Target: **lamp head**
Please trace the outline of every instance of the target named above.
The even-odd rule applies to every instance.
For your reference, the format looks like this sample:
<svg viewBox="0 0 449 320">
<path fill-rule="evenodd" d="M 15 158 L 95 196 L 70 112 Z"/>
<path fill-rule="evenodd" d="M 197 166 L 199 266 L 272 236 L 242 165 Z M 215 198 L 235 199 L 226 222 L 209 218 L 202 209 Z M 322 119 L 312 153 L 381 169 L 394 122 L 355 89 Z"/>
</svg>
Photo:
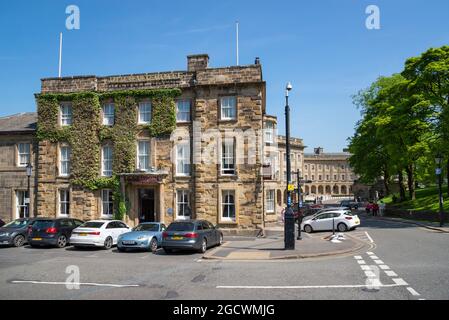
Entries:
<svg viewBox="0 0 449 320">
<path fill-rule="evenodd" d="M 286 86 L 286 90 L 289 91 L 291 91 L 293 87 L 292 86 L 291 82 L 288 82 Z"/>
</svg>

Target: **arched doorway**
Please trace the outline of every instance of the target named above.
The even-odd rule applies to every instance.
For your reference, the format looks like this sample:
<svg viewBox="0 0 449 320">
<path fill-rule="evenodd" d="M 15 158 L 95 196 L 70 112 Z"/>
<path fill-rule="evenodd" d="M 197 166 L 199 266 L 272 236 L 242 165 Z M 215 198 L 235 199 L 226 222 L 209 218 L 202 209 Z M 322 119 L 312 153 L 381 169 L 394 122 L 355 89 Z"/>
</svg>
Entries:
<svg viewBox="0 0 449 320">
<path fill-rule="evenodd" d="M 309 186 L 305 186 L 305 191 L 306 195 L 308 195 L 310 191 L 310 190 Z"/>
<path fill-rule="evenodd" d="M 343 185 L 342 187 L 341 185 L 341 194 L 346 195 L 347 193 L 347 187 Z"/>
<path fill-rule="evenodd" d="M 333 188 L 332 194 L 333 193 L 334 195 L 338 195 L 339 193 L 339 189 L 337 185 L 336 184 Z"/>
<path fill-rule="evenodd" d="M 318 193 L 319 195 L 323 195 L 324 194 L 324 190 L 323 186 L 319 186 L 318 189 Z"/>
<path fill-rule="evenodd" d="M 316 191 L 317 192 L 316 186 L 312 186 L 311 189 L 311 194 L 316 195 Z"/>
<path fill-rule="evenodd" d="M 328 195 L 332 194 L 331 193 L 331 187 L 330 186 L 326 186 L 325 189 L 325 193 Z"/>
</svg>

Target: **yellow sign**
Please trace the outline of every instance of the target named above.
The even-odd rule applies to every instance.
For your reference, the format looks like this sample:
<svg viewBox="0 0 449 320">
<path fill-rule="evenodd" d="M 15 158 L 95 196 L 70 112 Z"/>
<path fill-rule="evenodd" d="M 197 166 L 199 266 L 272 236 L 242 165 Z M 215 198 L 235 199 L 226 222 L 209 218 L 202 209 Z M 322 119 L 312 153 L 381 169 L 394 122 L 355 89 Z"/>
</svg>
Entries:
<svg viewBox="0 0 449 320">
<path fill-rule="evenodd" d="M 288 191 L 294 191 L 295 190 L 295 186 L 293 184 L 289 184 L 288 187 Z"/>
</svg>

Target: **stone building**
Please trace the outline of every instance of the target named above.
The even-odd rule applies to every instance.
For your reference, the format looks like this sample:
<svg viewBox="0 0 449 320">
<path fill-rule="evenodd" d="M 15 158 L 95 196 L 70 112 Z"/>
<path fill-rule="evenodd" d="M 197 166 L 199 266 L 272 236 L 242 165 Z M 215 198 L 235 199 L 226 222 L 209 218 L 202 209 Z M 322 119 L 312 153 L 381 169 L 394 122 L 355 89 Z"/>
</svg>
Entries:
<svg viewBox="0 0 449 320">
<path fill-rule="evenodd" d="M 263 151 L 262 137 L 265 108 L 265 83 L 262 77 L 262 68 L 258 59 L 253 65 L 218 68 L 210 68 L 208 55 L 195 55 L 187 57 L 187 71 L 180 71 L 99 77 L 87 76 L 43 79 L 41 91 L 37 96 L 40 129 L 49 115 L 44 103 L 58 101 L 55 121 L 39 139 L 37 215 L 70 216 L 81 219 L 112 218 L 117 210 L 117 195 L 111 187 L 88 188 L 75 182 L 81 163 L 85 165 L 96 164 L 96 158 L 100 159 L 101 167 L 97 170 L 95 179 L 117 177 L 120 181 L 120 197 L 125 198 L 126 212 L 123 220 L 132 226 L 142 221 L 160 221 L 168 223 L 176 219 L 198 218 L 205 219 L 226 229 L 244 229 L 253 230 L 263 227 L 264 195 L 261 155 Z M 176 88 L 181 92 L 176 98 L 176 130 L 170 134 L 155 136 L 149 128 L 153 123 L 153 118 L 169 111 L 155 111 L 156 103 L 145 92 Z M 122 125 L 126 117 L 134 119 L 130 127 L 136 127 L 135 133 L 120 126 L 120 134 L 127 135 L 135 149 L 131 159 L 118 157 L 115 153 L 120 146 L 118 140 L 102 138 L 102 132 L 114 131 L 114 126 Z M 92 117 L 83 118 L 78 109 L 83 97 L 76 102 L 70 100 L 77 94 L 85 94 L 88 100 L 93 95 L 98 95 L 101 108 L 99 114 L 92 108 Z M 81 121 L 90 121 L 87 130 L 94 132 L 87 136 L 77 132 Z M 202 161 L 202 157 L 212 149 L 217 152 L 216 161 Z M 73 138 L 79 135 L 92 139 L 92 146 Z M 71 132 L 72 138 L 64 140 L 65 132 Z M 125 165 L 133 170 L 117 170 Z M 125 103 L 128 110 L 119 112 Z M 79 143 L 86 145 L 81 151 Z M 247 156 L 251 151 L 254 156 Z"/>
<path fill-rule="evenodd" d="M 353 187 L 358 178 L 351 169 L 349 162 L 350 153 L 346 152 L 336 153 L 324 153 L 322 148 L 314 148 L 314 153 L 304 153 L 304 163 L 303 176 L 305 180 L 310 180 L 313 182 L 304 186 L 304 190 L 307 195 L 312 198 L 324 196 L 325 197 L 350 197 L 354 196 L 354 192 Z"/>
<path fill-rule="evenodd" d="M 35 135 L 37 117 L 35 113 L 24 113 L 0 118 L 0 219 L 6 221 L 10 221 L 14 219 L 33 216 L 36 208 L 35 199 L 35 173 L 37 166 L 37 145 Z M 30 178 L 30 189 L 31 198 L 28 194 L 28 180 L 26 167 L 30 162 L 33 167 L 32 174 Z M 26 199 L 31 199 L 30 204 Z"/>
</svg>

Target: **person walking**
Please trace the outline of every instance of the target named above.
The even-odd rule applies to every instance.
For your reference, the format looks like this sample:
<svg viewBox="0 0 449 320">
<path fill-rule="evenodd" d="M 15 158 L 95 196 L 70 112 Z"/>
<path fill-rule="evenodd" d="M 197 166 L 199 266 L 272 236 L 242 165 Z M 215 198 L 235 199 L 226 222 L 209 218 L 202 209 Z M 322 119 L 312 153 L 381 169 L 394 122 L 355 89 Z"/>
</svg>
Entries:
<svg viewBox="0 0 449 320">
<path fill-rule="evenodd" d="M 377 216 L 379 211 L 379 206 L 376 201 L 375 203 L 374 201 L 373 208 L 373 216 Z"/>
<path fill-rule="evenodd" d="M 382 201 L 380 201 L 379 210 L 379 212 L 380 216 L 384 216 L 384 211 L 386 206 L 384 202 Z"/>
</svg>

